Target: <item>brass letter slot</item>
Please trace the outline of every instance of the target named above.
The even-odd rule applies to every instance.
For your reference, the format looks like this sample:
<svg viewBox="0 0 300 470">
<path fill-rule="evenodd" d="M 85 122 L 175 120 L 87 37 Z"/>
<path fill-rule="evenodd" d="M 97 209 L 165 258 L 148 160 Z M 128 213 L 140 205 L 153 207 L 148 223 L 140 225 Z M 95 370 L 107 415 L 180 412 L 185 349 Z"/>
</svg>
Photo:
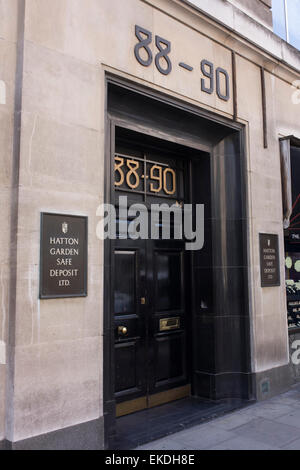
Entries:
<svg viewBox="0 0 300 470">
<path fill-rule="evenodd" d="M 173 318 L 161 319 L 160 322 L 160 331 L 167 331 L 177 329 L 181 328 L 180 327 L 180 317 L 175 317 L 177 318 Z"/>
</svg>

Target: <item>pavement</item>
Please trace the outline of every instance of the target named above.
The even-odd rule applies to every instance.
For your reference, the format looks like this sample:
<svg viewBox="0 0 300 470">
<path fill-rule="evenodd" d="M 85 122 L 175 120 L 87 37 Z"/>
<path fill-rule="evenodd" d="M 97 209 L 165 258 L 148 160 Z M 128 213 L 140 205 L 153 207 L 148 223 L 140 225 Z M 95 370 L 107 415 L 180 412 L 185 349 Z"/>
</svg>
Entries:
<svg viewBox="0 0 300 470">
<path fill-rule="evenodd" d="M 289 391 L 265 401 L 256 403 L 206 423 L 187 429 L 139 447 L 135 450 L 262 450 L 300 450 L 300 384 L 297 384 Z"/>
</svg>

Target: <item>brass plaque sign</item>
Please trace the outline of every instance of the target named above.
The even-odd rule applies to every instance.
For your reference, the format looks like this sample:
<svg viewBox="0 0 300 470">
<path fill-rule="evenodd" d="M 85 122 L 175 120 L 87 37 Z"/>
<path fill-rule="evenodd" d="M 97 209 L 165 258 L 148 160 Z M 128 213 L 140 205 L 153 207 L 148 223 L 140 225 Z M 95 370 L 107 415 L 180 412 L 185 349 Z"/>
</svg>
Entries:
<svg viewBox="0 0 300 470">
<path fill-rule="evenodd" d="M 181 328 L 180 327 L 180 317 L 175 317 L 177 318 L 173 318 L 161 319 L 160 322 L 160 331 L 167 331 L 177 329 Z"/>
<path fill-rule="evenodd" d="M 47 213 L 42 213 L 41 218 L 41 243 L 40 266 L 40 298 L 85 297 L 87 294 L 87 217 Z"/>
<path fill-rule="evenodd" d="M 267 287 L 280 286 L 280 275 L 279 256 L 278 235 L 274 234 L 265 234 L 259 233 L 260 251 L 260 256 L 261 278 L 261 287 Z"/>
</svg>

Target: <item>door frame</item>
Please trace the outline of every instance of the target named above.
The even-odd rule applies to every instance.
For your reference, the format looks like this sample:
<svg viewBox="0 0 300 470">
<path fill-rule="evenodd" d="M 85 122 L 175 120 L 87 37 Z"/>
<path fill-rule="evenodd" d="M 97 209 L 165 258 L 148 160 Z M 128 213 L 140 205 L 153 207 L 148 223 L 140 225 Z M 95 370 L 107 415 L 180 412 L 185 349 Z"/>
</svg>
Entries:
<svg viewBox="0 0 300 470">
<path fill-rule="evenodd" d="M 125 118 L 117 118 L 109 114 L 108 103 L 108 90 L 110 85 L 116 85 L 124 89 L 170 106 L 170 110 L 175 107 L 190 114 L 224 126 L 234 131 L 239 131 L 243 156 L 242 169 L 242 175 L 245 182 L 246 168 L 245 125 L 210 111 L 200 108 L 147 87 L 106 72 L 105 79 L 105 136 L 104 181 L 104 202 L 108 204 L 114 202 L 114 181 L 113 156 L 115 145 L 116 126 L 162 139 L 162 135 L 158 130 L 137 124 Z M 114 274 L 114 259 L 113 255 L 114 241 L 108 239 L 104 240 L 103 306 L 103 404 L 104 426 L 104 444 L 106 449 L 110 448 L 114 441 L 116 422 L 116 403 L 114 399 L 114 319 L 111 314 L 113 303 L 114 288 L 113 284 Z M 177 143 L 186 147 L 195 148 L 211 154 L 212 148 L 200 142 L 197 146 L 186 135 L 186 139 L 179 138 Z M 245 183 L 245 194 L 242 195 L 244 203 L 247 207 L 247 187 Z M 164 134 L 165 140 L 175 141 L 171 132 L 169 136 Z M 191 291 L 193 291 L 193 278 L 191 278 Z M 248 255 L 248 242 L 246 250 Z M 248 214 L 248 206 L 245 210 Z"/>
</svg>

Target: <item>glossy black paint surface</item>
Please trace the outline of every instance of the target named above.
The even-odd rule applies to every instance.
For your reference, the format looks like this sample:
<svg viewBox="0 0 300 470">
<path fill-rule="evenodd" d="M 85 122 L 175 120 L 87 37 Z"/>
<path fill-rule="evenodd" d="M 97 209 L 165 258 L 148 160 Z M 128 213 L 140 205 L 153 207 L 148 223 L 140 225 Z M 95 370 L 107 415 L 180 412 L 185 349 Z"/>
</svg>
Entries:
<svg viewBox="0 0 300 470">
<path fill-rule="evenodd" d="M 210 187 L 206 182 L 209 176 L 201 171 L 194 186 L 198 189 L 202 181 L 211 197 L 211 217 L 207 219 L 206 235 L 211 236 L 207 240 L 208 245 L 194 259 L 194 284 L 195 300 L 194 319 L 195 323 L 194 358 L 194 390 L 197 395 L 215 399 L 224 397 L 251 397 L 251 381 L 249 359 L 249 342 L 248 338 L 249 326 L 247 292 L 246 222 L 245 205 L 245 191 L 242 167 L 240 133 L 232 133 L 215 146 L 210 159 Z M 196 201 L 204 199 L 205 195 L 195 189 L 194 197 Z"/>
</svg>

